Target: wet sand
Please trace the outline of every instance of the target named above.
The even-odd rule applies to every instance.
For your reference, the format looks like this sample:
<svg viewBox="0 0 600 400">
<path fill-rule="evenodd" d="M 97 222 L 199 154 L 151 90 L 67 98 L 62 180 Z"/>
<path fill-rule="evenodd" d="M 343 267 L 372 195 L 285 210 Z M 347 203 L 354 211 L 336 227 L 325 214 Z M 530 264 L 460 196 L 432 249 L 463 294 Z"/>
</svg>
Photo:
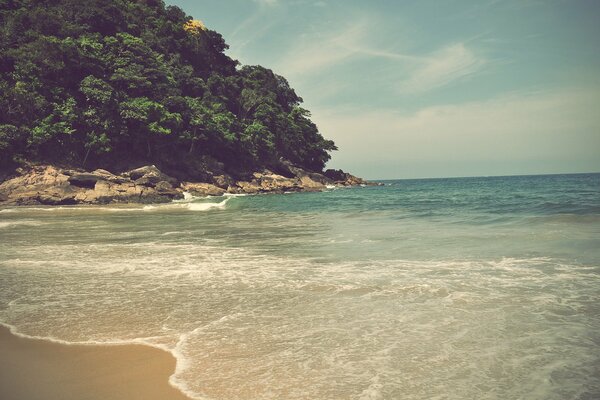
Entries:
<svg viewBox="0 0 600 400">
<path fill-rule="evenodd" d="M 4 400 L 130 400 L 191 400 L 167 382 L 175 367 L 175 360 L 172 355 L 159 349 L 141 345 L 90 346 L 86 345 L 64 345 L 41 340 L 21 338 L 10 333 L 7 328 L 0 326 L 0 398 Z"/>
</svg>

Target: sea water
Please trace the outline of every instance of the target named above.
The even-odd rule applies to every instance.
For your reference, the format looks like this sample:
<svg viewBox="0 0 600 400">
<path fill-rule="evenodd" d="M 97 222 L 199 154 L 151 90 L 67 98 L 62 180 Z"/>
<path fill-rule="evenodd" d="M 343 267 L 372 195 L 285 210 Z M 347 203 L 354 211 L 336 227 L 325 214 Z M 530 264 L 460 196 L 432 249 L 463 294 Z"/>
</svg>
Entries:
<svg viewBox="0 0 600 400">
<path fill-rule="evenodd" d="M 144 343 L 173 352 L 178 367 L 169 381 L 196 399 L 600 399 L 600 174 L 385 181 L 385 186 L 345 188 L 323 192 L 200 199 L 191 198 L 165 205 L 137 206 L 4 208 L 0 210 L 0 321 L 18 334 L 69 343 Z"/>
</svg>

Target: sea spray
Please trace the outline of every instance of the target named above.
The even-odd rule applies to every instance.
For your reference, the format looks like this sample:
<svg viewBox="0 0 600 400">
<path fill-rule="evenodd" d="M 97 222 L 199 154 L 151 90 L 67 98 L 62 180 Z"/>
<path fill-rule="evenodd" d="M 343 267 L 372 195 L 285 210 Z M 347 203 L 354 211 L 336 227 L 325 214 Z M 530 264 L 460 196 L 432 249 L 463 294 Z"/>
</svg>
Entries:
<svg viewBox="0 0 600 400">
<path fill-rule="evenodd" d="M 227 203 L 231 198 L 232 197 L 228 197 L 218 203 L 200 203 L 196 202 L 187 204 L 187 208 L 192 211 L 207 211 L 213 209 L 221 209 L 221 210 L 225 208 Z"/>
</svg>

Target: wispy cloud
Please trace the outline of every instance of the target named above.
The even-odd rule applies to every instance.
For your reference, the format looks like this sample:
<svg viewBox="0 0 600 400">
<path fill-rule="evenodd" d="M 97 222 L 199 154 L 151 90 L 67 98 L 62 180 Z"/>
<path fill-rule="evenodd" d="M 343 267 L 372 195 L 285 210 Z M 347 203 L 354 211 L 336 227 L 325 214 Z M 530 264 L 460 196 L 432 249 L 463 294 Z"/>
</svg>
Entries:
<svg viewBox="0 0 600 400">
<path fill-rule="evenodd" d="M 344 43 L 362 40 L 365 30 L 364 24 L 359 23 L 340 31 L 317 36 L 313 36 L 305 35 L 296 43 L 292 45 L 287 55 L 284 56 L 277 67 L 281 72 L 293 77 L 299 77 L 318 72 L 331 67 L 356 55 L 357 51 L 344 45 Z"/>
<path fill-rule="evenodd" d="M 278 71 L 293 78 L 310 78 L 314 75 L 325 72 L 344 63 L 359 62 L 376 58 L 382 58 L 395 63 L 395 68 L 391 69 L 385 82 L 395 82 L 394 88 L 404 93 L 420 93 L 436 89 L 478 72 L 487 62 L 464 43 L 460 42 L 447 45 L 428 54 L 418 54 L 394 51 L 380 48 L 371 44 L 369 36 L 376 23 L 367 19 L 363 19 L 341 29 L 316 36 L 312 35 L 305 35 L 292 44 L 289 51 L 276 66 Z"/>
<path fill-rule="evenodd" d="M 375 24 L 364 17 L 341 29 L 316 35 L 306 35 L 300 38 L 296 43 L 292 44 L 289 51 L 280 62 L 278 68 L 283 72 L 293 76 L 304 76 L 319 72 L 335 66 L 352 58 L 379 57 L 404 61 L 416 61 L 421 58 L 417 56 L 397 53 L 375 48 L 368 44 L 368 36 L 369 32 Z"/>
<path fill-rule="evenodd" d="M 446 47 L 420 60 L 412 68 L 409 77 L 397 86 L 402 92 L 409 93 L 415 93 L 424 92 L 444 86 L 450 83 L 478 72 L 485 63 L 484 59 L 478 56 L 463 43 L 457 43 Z"/>
<path fill-rule="evenodd" d="M 239 57 L 240 55 L 248 45 L 264 36 L 278 23 L 278 19 L 271 12 L 277 8 L 273 7 L 279 5 L 279 0 L 252 0 L 260 6 L 254 12 L 250 14 L 242 21 L 238 25 L 232 32 L 228 34 L 228 40 L 231 46 L 229 54 L 235 58 Z"/>
<path fill-rule="evenodd" d="M 254 2 L 255 2 L 262 6 L 273 6 L 278 4 L 279 2 L 279 0 L 254 0 Z"/>
</svg>

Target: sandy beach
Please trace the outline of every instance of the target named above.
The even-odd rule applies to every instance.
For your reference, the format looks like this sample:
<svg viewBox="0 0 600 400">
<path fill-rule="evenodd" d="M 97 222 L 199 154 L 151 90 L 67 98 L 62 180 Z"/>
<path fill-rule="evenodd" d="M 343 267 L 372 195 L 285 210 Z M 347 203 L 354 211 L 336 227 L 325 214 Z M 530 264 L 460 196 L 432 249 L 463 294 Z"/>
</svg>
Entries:
<svg viewBox="0 0 600 400">
<path fill-rule="evenodd" d="M 169 400 L 189 400 L 189 398 L 168 384 L 168 380 L 175 367 L 175 359 L 168 353 L 151 347 L 140 345 L 95 346 L 81 345 L 63 345 L 41 340 L 27 339 L 13 335 L 6 327 L 0 327 L 0 353 L 2 360 L 0 364 L 0 397 L 4 400 L 54 400 L 93 400 L 97 399 L 126 400 L 144 399 Z"/>
</svg>

